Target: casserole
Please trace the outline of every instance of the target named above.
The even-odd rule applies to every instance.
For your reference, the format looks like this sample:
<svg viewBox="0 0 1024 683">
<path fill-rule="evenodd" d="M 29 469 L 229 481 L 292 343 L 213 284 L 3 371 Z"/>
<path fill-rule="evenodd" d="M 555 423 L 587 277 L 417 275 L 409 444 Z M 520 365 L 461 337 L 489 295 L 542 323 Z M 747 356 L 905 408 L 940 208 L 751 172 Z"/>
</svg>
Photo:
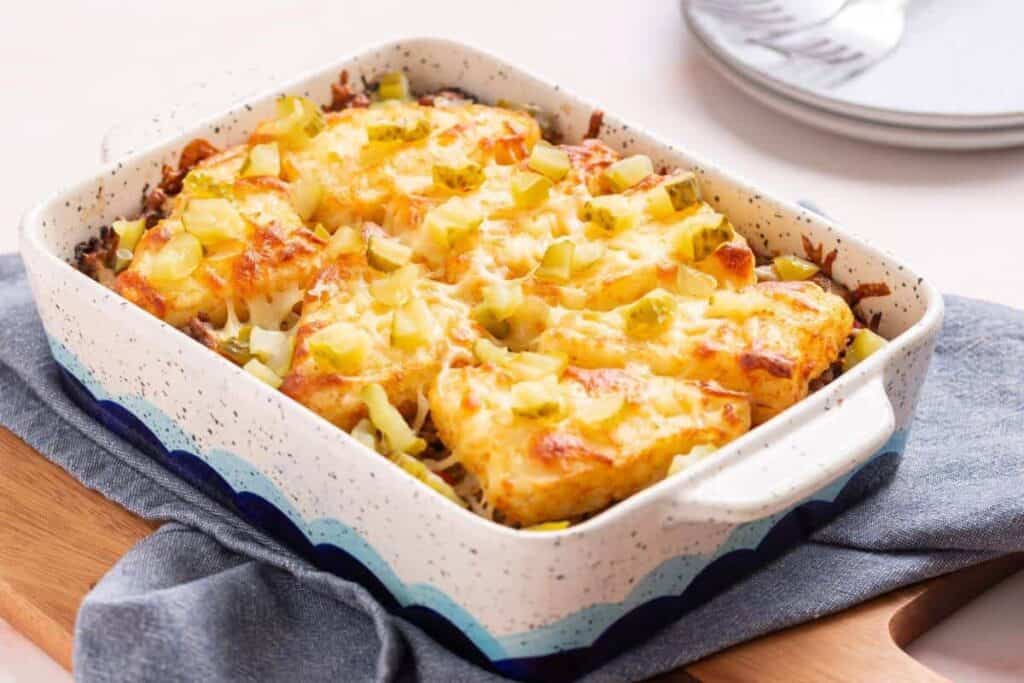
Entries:
<svg viewBox="0 0 1024 683">
<path fill-rule="evenodd" d="M 276 535 L 325 568 L 363 583 L 384 603 L 473 660 L 513 677 L 541 679 L 579 674 L 594 667 L 736 579 L 801 536 L 808 521 L 820 521 L 860 495 L 903 448 L 916 394 L 924 375 L 941 318 L 941 298 L 906 267 L 809 212 L 780 201 L 609 116 L 601 137 L 615 148 L 648 154 L 657 164 L 693 169 L 706 196 L 758 250 L 781 253 L 835 250 L 832 275 L 846 286 L 884 281 L 893 294 L 861 302 L 862 317 L 876 319 L 890 344 L 848 374 L 672 479 L 655 485 L 596 517 L 559 533 L 533 534 L 496 526 L 455 506 L 355 443 L 312 412 L 287 400 L 68 266 L 75 245 L 118 216 L 133 214 L 141 194 L 188 139 L 202 135 L 221 145 L 243 140 L 257 122 L 270 117 L 276 93 L 269 93 L 195 128 L 188 135 L 125 159 L 30 211 L 23 223 L 23 255 L 51 346 L 71 394 L 100 419 L 190 479 L 227 497 L 247 519 Z M 593 107 L 477 51 L 444 41 L 418 38 L 382 46 L 281 88 L 324 103 L 339 70 L 368 75 L 402 68 L 419 90 L 436 90 L 455 83 L 489 102 L 500 98 L 533 103 L 553 116 L 568 141 L 582 137 Z"/>
</svg>

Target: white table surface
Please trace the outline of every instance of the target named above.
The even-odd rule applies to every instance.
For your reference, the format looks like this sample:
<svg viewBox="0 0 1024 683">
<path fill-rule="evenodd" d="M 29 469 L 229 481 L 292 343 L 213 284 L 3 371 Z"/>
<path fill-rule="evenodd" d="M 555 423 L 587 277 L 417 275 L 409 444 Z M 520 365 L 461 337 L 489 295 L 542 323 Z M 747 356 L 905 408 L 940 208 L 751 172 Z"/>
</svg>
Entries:
<svg viewBox="0 0 1024 683">
<path fill-rule="evenodd" d="M 5 64 L 0 93 L 0 129 L 5 131 L 0 178 L 0 252 L 16 250 L 19 215 L 58 186 L 88 173 L 99 163 L 99 140 L 115 123 L 145 116 L 201 80 L 223 72 L 294 74 L 367 45 L 397 36 L 441 35 L 477 44 L 520 64 L 784 196 L 813 199 L 837 219 L 909 261 L 944 291 L 993 300 L 1024 309 L 1024 209 L 1024 149 L 961 154 L 908 151 L 855 142 L 807 128 L 757 105 L 717 77 L 691 48 L 674 0 L 642 0 L 631 2 L 524 0 L 502 4 L 474 1 L 318 0 L 286 3 L 268 0 L 144 2 L 97 0 L 88 3 L 35 0 L 8 4 L 0 28 L 0 61 Z M 67 677 L 0 622 L 0 681 L 59 681 Z M 968 637 L 983 637 L 986 628 L 973 622 Z M 1024 655 L 1010 648 L 1005 656 L 1024 662 Z"/>
</svg>

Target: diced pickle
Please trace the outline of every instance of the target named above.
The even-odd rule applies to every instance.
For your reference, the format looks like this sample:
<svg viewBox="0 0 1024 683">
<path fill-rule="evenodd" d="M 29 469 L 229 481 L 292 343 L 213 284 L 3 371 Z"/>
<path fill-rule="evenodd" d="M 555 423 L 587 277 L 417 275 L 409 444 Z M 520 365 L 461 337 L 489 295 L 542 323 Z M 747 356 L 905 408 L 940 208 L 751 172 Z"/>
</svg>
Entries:
<svg viewBox="0 0 1024 683">
<path fill-rule="evenodd" d="M 486 286 L 483 291 L 483 302 L 473 309 L 473 317 L 479 323 L 491 334 L 497 338 L 502 339 L 508 336 L 511 330 L 509 319 L 513 316 L 524 301 L 521 285 L 517 283 L 504 283 Z"/>
<path fill-rule="evenodd" d="M 512 316 L 517 311 L 524 301 L 523 293 L 521 284 L 517 282 L 505 282 L 498 284 L 494 284 L 484 287 L 482 292 L 484 305 L 491 309 L 499 319 L 506 319 Z"/>
<path fill-rule="evenodd" d="M 277 116 L 271 127 L 270 132 L 283 144 L 288 147 L 302 147 L 325 128 L 326 124 L 319 107 L 305 97 L 283 96 L 277 100 Z"/>
<path fill-rule="evenodd" d="M 370 346 L 370 341 L 365 332 L 354 325 L 342 322 L 336 322 L 316 332 L 307 339 L 306 348 L 321 369 L 345 375 L 353 375 L 358 373 L 365 362 Z"/>
<path fill-rule="evenodd" d="M 202 246 L 199 240 L 191 233 L 183 232 L 175 235 L 157 252 L 150 262 L 149 267 L 149 278 L 159 284 L 176 282 L 189 276 L 198 268 L 203 256 Z"/>
<path fill-rule="evenodd" d="M 430 343 L 434 337 L 434 322 L 429 308 L 422 299 L 412 299 L 394 311 L 391 336 L 391 344 L 397 348 L 410 351 Z"/>
<path fill-rule="evenodd" d="M 214 197 L 225 198 L 232 197 L 233 189 L 231 184 L 217 180 L 208 173 L 198 169 L 194 169 L 187 174 L 183 181 L 182 194 L 191 198 L 210 198 Z"/>
<path fill-rule="evenodd" d="M 552 181 L 557 182 L 563 179 L 567 174 L 571 167 L 569 156 L 565 151 L 543 142 L 539 142 L 534 146 L 526 165 L 532 170 L 545 176 Z"/>
<path fill-rule="evenodd" d="M 570 240 L 564 239 L 551 244 L 546 250 L 538 267 L 535 272 L 536 277 L 546 280 L 562 283 L 568 282 L 571 277 L 575 244 Z"/>
<path fill-rule="evenodd" d="M 450 248 L 456 246 L 458 242 L 472 233 L 478 228 L 482 221 L 482 216 L 476 209 L 460 198 L 452 198 L 442 204 L 430 210 L 424 219 L 424 226 L 427 233 L 438 246 L 445 248 Z"/>
<path fill-rule="evenodd" d="M 598 424 L 606 422 L 614 418 L 620 414 L 625 406 L 625 397 L 620 394 L 612 394 L 592 399 L 578 408 L 578 413 L 581 420 L 590 424 Z"/>
<path fill-rule="evenodd" d="M 253 327 L 249 339 L 249 349 L 251 354 L 259 359 L 277 374 L 282 376 L 287 373 L 291 365 L 293 351 L 294 337 L 289 333 L 277 330 L 268 330 L 258 327 Z"/>
<path fill-rule="evenodd" d="M 115 262 L 114 269 L 116 273 L 119 273 L 130 265 L 133 259 L 134 255 L 131 249 L 123 248 L 119 247 L 115 253 Z"/>
<path fill-rule="evenodd" d="M 243 367 L 243 369 L 261 381 L 275 389 L 279 388 L 283 382 L 282 378 L 258 359 L 252 357 Z"/>
<path fill-rule="evenodd" d="M 679 472 L 702 459 L 717 450 L 714 446 L 702 444 L 695 446 L 687 453 L 674 456 L 666 476 L 670 476 Z"/>
<path fill-rule="evenodd" d="M 368 418 L 362 418 L 353 428 L 350 433 L 352 437 L 363 445 L 372 450 L 377 450 L 377 435 L 376 430 Z"/>
<path fill-rule="evenodd" d="M 484 170 L 480 165 L 470 160 L 466 159 L 461 161 L 435 163 L 433 167 L 433 180 L 435 185 L 451 191 L 464 192 L 472 190 L 480 186 L 485 178 Z"/>
<path fill-rule="evenodd" d="M 319 238 L 328 243 L 331 239 L 331 233 L 326 230 L 322 224 L 318 223 L 315 227 L 313 233 Z"/>
<path fill-rule="evenodd" d="M 853 339 L 847 348 L 843 360 L 843 372 L 847 372 L 858 364 L 884 347 L 888 342 L 878 334 L 866 328 L 861 328 L 855 332 Z"/>
<path fill-rule="evenodd" d="M 280 174 L 281 162 L 277 143 L 272 143 L 254 145 L 250 150 L 240 170 L 240 177 L 272 176 L 276 177 Z"/>
<path fill-rule="evenodd" d="M 646 204 L 646 210 L 649 215 L 656 220 L 661 220 L 675 213 L 676 209 L 672 201 L 670 196 L 664 186 L 658 186 L 647 193 Z"/>
<path fill-rule="evenodd" d="M 472 314 L 473 318 L 493 336 L 499 339 L 505 339 L 509 334 L 511 330 L 511 325 L 508 320 L 497 318 L 492 310 L 483 304 L 481 304 L 473 308 Z"/>
<path fill-rule="evenodd" d="M 703 213 L 686 218 L 676 227 L 675 242 L 676 253 L 682 258 L 692 262 L 700 261 L 708 257 L 722 244 L 731 240 L 734 235 L 732 227 L 728 220 L 720 214 L 714 213 Z"/>
<path fill-rule="evenodd" d="M 703 299 L 707 299 L 716 291 L 718 284 L 715 277 L 684 264 L 679 264 L 677 275 L 677 290 L 682 295 Z"/>
<path fill-rule="evenodd" d="M 418 269 L 415 265 L 409 264 L 395 270 L 383 278 L 373 281 L 370 286 L 371 293 L 377 301 L 387 306 L 398 306 L 404 304 L 411 296 L 418 274 Z"/>
<path fill-rule="evenodd" d="M 362 234 L 354 228 L 347 226 L 342 226 L 337 229 L 331 237 L 327 247 L 327 252 L 330 256 L 335 257 L 346 254 L 351 254 L 362 252 L 366 247 Z"/>
<path fill-rule="evenodd" d="M 687 174 L 667 180 L 662 186 L 668 194 L 673 206 L 676 210 L 680 210 L 684 209 L 700 200 L 700 193 L 696 178 L 692 172 Z"/>
<path fill-rule="evenodd" d="M 384 272 L 391 272 L 408 263 L 412 255 L 412 250 L 407 246 L 395 240 L 379 236 L 372 236 L 369 241 L 367 247 L 367 261 L 371 267 Z"/>
<path fill-rule="evenodd" d="M 521 208 L 534 208 L 542 204 L 547 200 L 552 184 L 550 179 L 540 174 L 527 171 L 518 171 L 513 174 L 510 183 L 510 189 L 515 205 Z"/>
<path fill-rule="evenodd" d="M 317 179 L 310 177 L 300 177 L 290 184 L 289 191 L 295 211 L 303 221 L 308 221 L 316 212 L 323 196 L 323 186 Z"/>
<path fill-rule="evenodd" d="M 774 268 L 776 273 L 781 280 L 791 281 L 796 280 L 804 280 L 808 279 L 814 275 L 820 270 L 818 266 L 808 261 L 793 255 L 785 255 L 774 258 L 773 262 Z"/>
<path fill-rule="evenodd" d="M 368 384 L 361 390 L 360 397 L 366 406 L 370 420 L 380 432 L 387 445 L 389 453 L 418 453 L 424 450 L 426 446 L 425 442 L 414 433 L 400 413 L 390 402 L 384 389 L 378 384 Z"/>
<path fill-rule="evenodd" d="M 383 100 L 391 100 L 389 99 L 401 100 L 408 99 L 411 93 L 407 77 L 403 72 L 398 71 L 396 72 L 389 72 L 381 75 L 378 80 L 377 96 Z"/>
<path fill-rule="evenodd" d="M 217 350 L 236 364 L 243 365 L 249 361 L 252 357 L 247 338 L 242 338 L 238 336 L 232 336 L 218 342 Z M 247 331 L 249 326 L 246 326 Z"/>
<path fill-rule="evenodd" d="M 636 223 L 638 217 L 626 198 L 618 195 L 607 195 L 594 198 L 585 202 L 579 211 L 579 219 L 591 222 L 606 232 L 617 233 L 630 228 Z"/>
<path fill-rule="evenodd" d="M 537 296 L 527 296 L 517 310 L 508 320 L 510 327 L 509 333 L 505 338 L 506 343 L 512 348 L 518 350 L 525 348 L 548 326 L 550 319 L 550 308 L 544 300 Z"/>
<path fill-rule="evenodd" d="M 526 527 L 523 528 L 523 531 L 536 532 L 550 532 L 563 530 L 569 528 L 570 522 L 566 520 L 547 522 Z"/>
<path fill-rule="evenodd" d="M 604 177 L 615 192 L 621 192 L 632 187 L 654 173 L 652 161 L 645 155 L 634 155 L 615 162 L 604 171 Z"/>
<path fill-rule="evenodd" d="M 230 200 L 220 198 L 190 199 L 181 217 L 185 230 L 198 238 L 203 245 L 213 245 L 227 240 L 241 241 L 245 239 L 248 229 L 246 222 Z"/>
<path fill-rule="evenodd" d="M 631 336 L 644 338 L 656 336 L 665 330 L 670 324 L 676 310 L 676 300 L 669 293 L 659 289 L 650 292 L 627 307 L 625 311 L 625 331 Z"/>
<path fill-rule="evenodd" d="M 564 398 L 558 394 L 558 385 L 552 381 L 538 380 L 520 382 L 514 385 L 511 390 L 511 406 L 513 413 L 521 417 L 536 418 L 559 417 L 564 411 Z"/>
<path fill-rule="evenodd" d="M 134 250 L 145 229 L 146 222 L 145 218 L 141 218 L 133 221 L 123 220 L 117 220 L 112 223 L 112 228 L 118 236 L 118 247 L 132 251 Z"/>
<path fill-rule="evenodd" d="M 594 266 L 604 255 L 606 251 L 605 245 L 600 242 L 586 241 L 576 245 L 573 253 L 572 266 L 573 272 L 582 272 Z"/>
<path fill-rule="evenodd" d="M 367 137 L 370 142 L 378 143 L 395 142 L 411 142 L 425 138 L 430 133 L 430 125 L 425 117 L 420 116 L 412 118 L 389 121 L 370 122 L 367 126 Z"/>
<path fill-rule="evenodd" d="M 466 502 L 460 498 L 453 488 L 443 479 L 432 471 L 422 462 L 402 452 L 394 456 L 394 462 L 411 475 L 429 487 L 462 507 L 467 507 Z"/>
</svg>

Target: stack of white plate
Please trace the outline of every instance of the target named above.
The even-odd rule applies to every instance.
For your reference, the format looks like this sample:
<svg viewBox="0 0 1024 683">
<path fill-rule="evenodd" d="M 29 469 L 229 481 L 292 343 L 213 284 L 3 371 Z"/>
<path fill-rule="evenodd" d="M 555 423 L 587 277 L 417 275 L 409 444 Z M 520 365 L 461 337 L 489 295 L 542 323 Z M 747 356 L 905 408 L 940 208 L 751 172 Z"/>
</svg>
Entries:
<svg viewBox="0 0 1024 683">
<path fill-rule="evenodd" d="M 700 8 L 700 4 L 683 1 L 684 15 L 697 43 L 716 69 L 736 86 L 769 107 L 808 124 L 856 138 L 900 146 L 935 149 L 983 149 L 1024 145 L 1024 19 L 1024 3 L 1017 0 L 916 0 L 909 5 L 905 33 L 899 46 L 886 58 L 857 77 L 831 88 L 803 83 L 784 68 L 786 57 L 750 42 L 750 28 L 742 29 Z"/>
</svg>

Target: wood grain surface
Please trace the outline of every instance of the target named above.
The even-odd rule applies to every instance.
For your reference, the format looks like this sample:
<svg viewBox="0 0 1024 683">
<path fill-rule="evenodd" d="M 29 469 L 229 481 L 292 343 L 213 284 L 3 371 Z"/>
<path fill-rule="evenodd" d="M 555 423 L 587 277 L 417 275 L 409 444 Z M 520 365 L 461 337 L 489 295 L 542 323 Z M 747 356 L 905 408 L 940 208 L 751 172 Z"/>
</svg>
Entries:
<svg viewBox="0 0 1024 683">
<path fill-rule="evenodd" d="M 60 468 L 50 463 L 8 431 L 0 427 L 0 615 L 70 671 L 75 615 L 86 593 L 125 551 L 157 528 L 78 483 Z M 900 648 L 985 589 L 1024 567 L 1024 555 L 1013 555 L 893 592 L 843 612 L 734 647 L 656 679 L 661 683 L 691 681 L 800 683 L 804 681 L 944 681 L 908 655 Z"/>
</svg>

